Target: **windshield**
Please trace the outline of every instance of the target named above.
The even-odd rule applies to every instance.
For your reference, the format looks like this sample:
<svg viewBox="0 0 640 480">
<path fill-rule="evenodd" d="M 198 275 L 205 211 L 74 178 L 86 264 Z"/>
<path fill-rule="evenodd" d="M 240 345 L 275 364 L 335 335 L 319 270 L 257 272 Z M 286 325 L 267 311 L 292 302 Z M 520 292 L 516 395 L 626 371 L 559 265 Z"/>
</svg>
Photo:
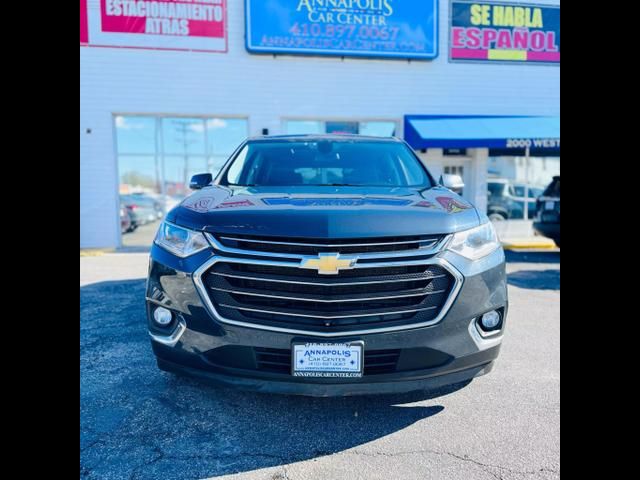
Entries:
<svg viewBox="0 0 640 480">
<path fill-rule="evenodd" d="M 221 180 L 221 185 L 244 186 L 353 186 L 414 187 L 427 188 L 433 186 L 432 182 L 425 169 L 405 144 L 397 142 L 381 141 L 348 140 L 284 141 L 248 142 L 234 159 Z"/>
<path fill-rule="evenodd" d="M 528 198 L 532 198 L 534 199 L 541 195 L 542 193 L 542 189 L 534 187 L 529 187 L 528 190 Z M 526 187 L 522 185 L 515 185 L 514 188 L 515 195 L 519 197 L 524 197 L 525 195 L 525 189 Z"/>
</svg>

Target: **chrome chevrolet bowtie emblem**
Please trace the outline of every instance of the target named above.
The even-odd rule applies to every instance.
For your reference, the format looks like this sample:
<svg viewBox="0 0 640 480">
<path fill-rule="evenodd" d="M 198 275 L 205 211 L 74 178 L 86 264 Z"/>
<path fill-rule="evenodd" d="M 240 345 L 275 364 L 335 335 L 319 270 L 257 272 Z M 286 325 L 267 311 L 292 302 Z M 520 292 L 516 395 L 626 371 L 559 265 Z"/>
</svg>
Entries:
<svg viewBox="0 0 640 480">
<path fill-rule="evenodd" d="M 340 257 L 340 253 L 319 253 L 317 258 L 310 258 L 302 260 L 300 268 L 311 269 L 317 270 L 319 274 L 324 274 L 329 275 L 334 274 L 338 274 L 340 270 L 353 269 L 358 257 Z"/>
</svg>

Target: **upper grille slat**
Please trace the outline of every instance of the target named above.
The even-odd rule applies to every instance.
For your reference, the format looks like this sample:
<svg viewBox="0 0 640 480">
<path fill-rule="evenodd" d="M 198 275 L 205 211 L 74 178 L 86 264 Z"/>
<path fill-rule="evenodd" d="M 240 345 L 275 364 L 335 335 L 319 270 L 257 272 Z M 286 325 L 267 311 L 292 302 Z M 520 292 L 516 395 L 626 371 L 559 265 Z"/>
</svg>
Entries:
<svg viewBox="0 0 640 480">
<path fill-rule="evenodd" d="M 214 236 L 208 235 L 218 253 L 204 275 L 196 275 L 202 284 L 201 292 L 209 298 L 218 318 L 233 323 L 261 328 L 330 336 L 379 329 L 394 330 L 433 323 L 442 317 L 444 309 L 460 281 L 440 260 L 432 258 L 446 242 L 444 236 L 425 236 L 361 239 L 316 240 L 239 236 Z M 324 274 L 313 268 L 302 268 L 304 262 L 318 254 L 329 252 L 343 258 L 356 258 L 351 267 L 330 275 Z M 379 358 L 379 363 L 387 363 L 389 358 Z"/>
<path fill-rule="evenodd" d="M 314 255 L 321 253 L 340 251 L 343 254 L 365 254 L 389 252 L 420 251 L 427 251 L 435 247 L 442 238 L 441 236 L 423 236 L 390 238 L 373 241 L 369 239 L 346 239 L 337 241 L 307 240 L 298 240 L 282 238 L 226 236 L 215 237 L 221 245 L 230 249 L 263 252 L 273 254 Z"/>
<path fill-rule="evenodd" d="M 406 245 L 404 244 L 428 243 L 432 245 L 436 243 L 438 239 L 436 238 L 432 238 L 421 240 L 416 240 L 389 242 L 361 243 L 337 243 L 319 244 L 309 243 L 285 242 L 269 240 L 246 239 L 222 236 L 218 239 L 237 242 L 256 243 L 275 245 L 302 246 L 310 247 L 333 248 L 373 246 Z"/>
</svg>

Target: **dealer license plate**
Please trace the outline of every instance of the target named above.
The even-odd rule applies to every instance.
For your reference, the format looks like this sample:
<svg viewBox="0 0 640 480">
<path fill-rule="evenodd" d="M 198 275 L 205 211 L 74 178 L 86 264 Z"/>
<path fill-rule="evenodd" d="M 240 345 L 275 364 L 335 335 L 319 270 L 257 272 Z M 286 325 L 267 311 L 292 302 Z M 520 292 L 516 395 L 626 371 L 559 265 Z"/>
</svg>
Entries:
<svg viewBox="0 0 640 480">
<path fill-rule="evenodd" d="M 361 377 L 363 373 L 363 342 L 352 342 L 348 343 L 293 343 L 292 348 L 292 375 L 303 377 Z"/>
</svg>

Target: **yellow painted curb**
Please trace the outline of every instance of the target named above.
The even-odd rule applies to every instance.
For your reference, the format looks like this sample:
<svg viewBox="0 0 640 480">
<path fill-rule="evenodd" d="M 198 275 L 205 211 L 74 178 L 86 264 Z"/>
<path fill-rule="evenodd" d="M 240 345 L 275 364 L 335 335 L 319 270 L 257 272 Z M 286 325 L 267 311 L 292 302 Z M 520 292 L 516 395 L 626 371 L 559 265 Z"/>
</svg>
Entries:
<svg viewBox="0 0 640 480">
<path fill-rule="evenodd" d="M 116 250 L 114 249 L 108 248 L 110 249 L 81 249 L 80 252 L 80 257 L 99 256 L 103 255 L 106 253 L 112 252 Z"/>
<path fill-rule="evenodd" d="M 502 241 L 503 248 L 509 250 L 514 249 L 553 249 L 557 248 L 555 243 L 550 239 L 545 238 L 535 239 L 528 238 L 526 239 L 511 239 L 506 241 Z"/>
</svg>

